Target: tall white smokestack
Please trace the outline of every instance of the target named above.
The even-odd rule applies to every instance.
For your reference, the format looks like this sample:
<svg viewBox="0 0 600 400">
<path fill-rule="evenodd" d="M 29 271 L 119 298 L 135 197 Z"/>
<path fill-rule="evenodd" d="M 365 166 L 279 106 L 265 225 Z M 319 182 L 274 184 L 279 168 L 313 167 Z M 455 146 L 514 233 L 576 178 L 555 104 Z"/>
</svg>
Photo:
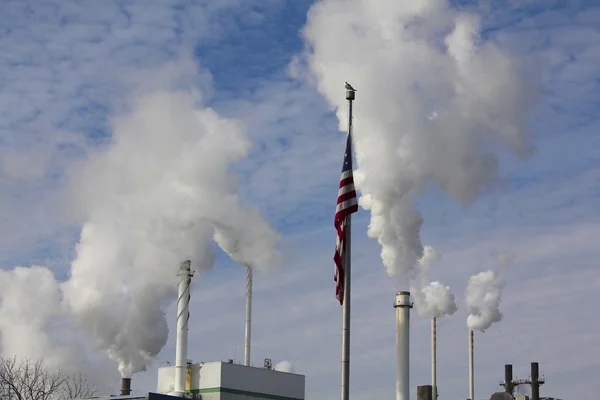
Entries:
<svg viewBox="0 0 600 400">
<path fill-rule="evenodd" d="M 177 326 L 176 349 L 175 381 L 174 390 L 171 394 L 182 396 L 185 392 L 187 365 L 188 326 L 189 315 L 190 290 L 191 278 L 193 274 L 191 271 L 191 261 L 187 260 L 181 263 L 179 272 L 177 274 L 180 278 L 178 293 L 177 312 Z"/>
<path fill-rule="evenodd" d="M 246 309 L 245 332 L 245 357 L 244 362 L 246 366 L 250 366 L 251 348 L 251 319 L 252 297 L 253 275 L 252 268 L 249 266 L 247 266 L 246 296 Z"/>
<path fill-rule="evenodd" d="M 469 364 L 469 399 L 474 400 L 474 339 L 473 330 L 469 329 L 468 332 L 468 342 Z"/>
<path fill-rule="evenodd" d="M 400 291 L 396 293 L 396 301 L 394 306 L 396 309 L 396 326 L 397 334 L 396 338 L 397 354 L 397 371 L 396 394 L 396 400 L 409 400 L 410 386 L 409 378 L 410 376 L 409 338 L 410 328 L 410 309 L 413 305 L 410 301 L 410 292 L 404 291 Z"/>
<path fill-rule="evenodd" d="M 434 317 L 431 321 L 431 358 L 432 356 L 431 363 L 432 393 L 432 399 L 435 400 L 437 399 L 437 382 L 436 384 L 437 379 L 436 350 L 436 339 L 437 341 L 436 332 L 436 318 Z"/>
</svg>

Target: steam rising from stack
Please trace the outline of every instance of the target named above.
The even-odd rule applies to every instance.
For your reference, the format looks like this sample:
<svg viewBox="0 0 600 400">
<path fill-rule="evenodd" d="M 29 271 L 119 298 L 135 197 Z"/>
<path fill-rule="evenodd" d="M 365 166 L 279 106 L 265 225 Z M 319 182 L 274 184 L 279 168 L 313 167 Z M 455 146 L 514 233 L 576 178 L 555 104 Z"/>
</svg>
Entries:
<svg viewBox="0 0 600 400">
<path fill-rule="evenodd" d="M 465 293 L 465 300 L 467 308 L 470 314 L 467 319 L 467 325 L 469 329 L 483 332 L 490 327 L 493 323 L 498 322 L 502 319 L 502 314 L 499 309 L 500 305 L 502 290 L 505 284 L 503 279 L 494 270 L 489 270 L 473 276 L 469 279 Z"/>
<path fill-rule="evenodd" d="M 413 281 L 413 286 L 412 291 L 419 315 L 431 318 L 439 318 L 445 315 L 452 315 L 457 311 L 457 307 L 454 296 L 449 287 L 437 281 L 426 284 L 426 280 L 432 265 L 441 258 L 441 253 L 431 246 L 424 246 L 423 257 L 418 261 L 419 273 L 419 280 Z"/>
<path fill-rule="evenodd" d="M 484 332 L 495 322 L 499 322 L 502 318 L 502 314 L 499 310 L 502 292 L 505 285 L 504 277 L 492 270 L 488 270 L 477 274 L 471 277 L 468 282 L 465 292 L 465 302 L 470 315 L 467 318 L 467 322 L 469 337 L 469 390 L 470 398 L 473 399 L 474 393 L 474 331 L 477 330 Z M 503 273 L 513 261 L 515 256 L 509 253 L 501 253 L 498 258 Z"/>
<path fill-rule="evenodd" d="M 482 41 L 479 17 L 450 8 L 450 2 L 437 0 L 382 2 L 373 8 L 371 0 L 322 0 L 312 6 L 304 29 L 305 51 L 292 62 L 289 69 L 293 75 L 315 84 L 318 90 L 336 110 L 341 130 L 346 131 L 347 115 L 344 97 L 338 88 L 346 79 L 361 89 L 360 101 L 355 106 L 355 147 L 358 168 L 354 175 L 357 188 L 361 193 L 360 205 L 372 213 L 368 233 L 380 243 L 382 260 L 389 275 L 405 287 L 419 286 L 419 260 L 424 256 L 420 232 L 423 218 L 413 205 L 413 197 L 432 183 L 461 205 L 469 205 L 480 195 L 494 188 L 499 172 L 499 154 L 502 145 L 518 156 L 525 157 L 531 153 L 530 136 L 523 127 L 535 104 L 538 81 L 522 76 L 520 63 L 495 43 Z M 444 291 L 443 285 L 436 285 L 430 292 Z M 438 302 L 449 300 L 445 293 Z"/>
<path fill-rule="evenodd" d="M 164 311 L 165 306 L 176 298 L 177 290 L 173 278 L 182 259 L 191 259 L 197 272 L 211 268 L 214 256 L 211 247 L 213 239 L 236 260 L 241 260 L 264 271 L 277 266 L 281 257 L 274 247 L 278 236 L 258 213 L 241 206 L 234 177 L 229 172 L 231 164 L 242 159 L 251 148 L 241 123 L 221 118 L 212 109 L 203 107 L 200 93 L 174 91 L 168 86 L 147 92 L 139 90 L 126 113 L 113 120 L 110 143 L 90 153 L 70 176 L 74 189 L 71 207 L 82 222 L 80 238 L 67 280 L 59 284 L 46 268 L 31 269 L 26 273 L 45 283 L 38 288 L 45 296 L 34 308 L 24 303 L 19 308 L 30 308 L 21 315 L 30 315 L 27 330 L 44 330 L 48 320 L 58 315 L 69 318 L 118 364 L 122 377 L 129 378 L 134 373 L 144 370 L 166 343 L 168 331 Z M 2 327 L 3 348 L 8 352 L 7 341 L 14 336 L 13 327 Z M 1 274 L 5 278 L 17 282 L 20 272 Z M 52 347 L 48 334 L 36 345 Z M 5 292 L 4 304 L 10 303 L 9 292 Z M 51 353 L 41 350 L 35 356 Z"/>
</svg>

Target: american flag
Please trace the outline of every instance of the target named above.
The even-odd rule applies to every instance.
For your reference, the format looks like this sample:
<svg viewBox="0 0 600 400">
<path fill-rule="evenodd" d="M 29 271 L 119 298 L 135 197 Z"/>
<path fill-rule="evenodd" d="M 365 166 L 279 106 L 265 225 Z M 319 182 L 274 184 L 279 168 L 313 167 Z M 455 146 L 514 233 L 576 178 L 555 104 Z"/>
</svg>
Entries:
<svg viewBox="0 0 600 400">
<path fill-rule="evenodd" d="M 334 275 L 334 279 L 336 283 L 336 297 L 342 305 L 344 298 L 344 272 L 345 266 L 343 260 L 343 252 L 345 249 L 345 229 L 347 217 L 351 214 L 358 211 L 358 206 L 356 193 L 353 180 L 352 161 L 352 149 L 351 136 L 348 135 L 337 200 L 337 204 L 334 222 L 337 232 L 337 237 L 334 258 L 335 266 Z"/>
</svg>

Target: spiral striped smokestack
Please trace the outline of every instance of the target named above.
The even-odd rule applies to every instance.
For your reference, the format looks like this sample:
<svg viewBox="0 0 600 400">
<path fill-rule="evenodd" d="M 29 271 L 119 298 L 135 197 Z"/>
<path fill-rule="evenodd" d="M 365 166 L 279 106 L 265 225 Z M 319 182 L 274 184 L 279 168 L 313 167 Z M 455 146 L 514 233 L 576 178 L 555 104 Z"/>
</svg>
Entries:
<svg viewBox="0 0 600 400">
<path fill-rule="evenodd" d="M 191 270 L 191 261 L 187 260 L 181 263 L 179 271 L 177 275 L 180 277 L 177 306 L 177 322 L 176 327 L 177 331 L 176 342 L 176 353 L 175 380 L 174 391 L 168 394 L 182 396 L 185 392 L 186 384 L 187 362 L 188 330 L 188 322 L 190 315 L 189 311 L 190 293 L 191 278 L 194 276 Z"/>
<path fill-rule="evenodd" d="M 246 309 L 245 332 L 245 346 L 244 365 L 250 366 L 251 350 L 251 322 L 252 300 L 253 274 L 251 266 L 246 266 L 247 270 L 246 295 Z"/>
</svg>

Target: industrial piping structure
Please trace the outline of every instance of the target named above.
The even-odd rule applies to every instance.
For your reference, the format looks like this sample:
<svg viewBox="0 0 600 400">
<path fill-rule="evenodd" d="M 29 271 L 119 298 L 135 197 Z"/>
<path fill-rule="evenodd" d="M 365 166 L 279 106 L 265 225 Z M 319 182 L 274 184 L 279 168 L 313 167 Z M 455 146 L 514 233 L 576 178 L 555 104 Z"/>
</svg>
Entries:
<svg viewBox="0 0 600 400">
<path fill-rule="evenodd" d="M 179 271 L 177 275 L 180 279 L 178 291 L 177 312 L 177 317 L 176 356 L 174 391 L 169 395 L 181 396 L 185 393 L 186 385 L 187 361 L 188 331 L 188 323 L 190 315 L 189 310 L 191 278 L 194 276 L 191 270 L 191 261 L 187 260 L 181 263 Z"/>
<path fill-rule="evenodd" d="M 513 379 L 513 374 L 512 365 L 509 364 L 505 365 L 505 376 L 504 381 L 499 384 L 504 387 L 506 392 L 514 396 L 515 387 L 523 385 L 531 385 L 531 400 L 540 400 L 540 386 L 545 383 L 545 379 L 539 376 L 539 362 L 531 362 L 531 371 L 529 379 Z"/>
<path fill-rule="evenodd" d="M 469 365 L 468 363 L 469 369 L 469 400 L 475 400 L 474 393 L 474 334 L 473 330 L 469 329 L 468 332 L 468 343 Z"/>
<path fill-rule="evenodd" d="M 435 400 L 437 399 L 437 388 L 436 384 L 437 378 L 437 372 L 436 357 L 437 359 L 436 344 L 437 339 L 436 332 L 436 318 L 434 317 L 431 321 L 431 351 L 432 363 L 431 367 L 432 381 L 432 399 Z"/>
<path fill-rule="evenodd" d="M 244 362 L 245 366 L 250 366 L 251 350 L 251 330 L 252 296 L 253 279 L 253 275 L 252 266 L 246 266 L 247 270 L 246 291 L 246 308 L 245 331 L 245 353 Z"/>
<path fill-rule="evenodd" d="M 410 301 L 410 292 L 406 291 L 398 291 L 396 295 L 395 307 L 396 311 L 396 324 L 397 370 L 396 393 L 396 400 L 409 400 L 409 396 L 410 384 L 409 380 L 410 376 L 410 349 L 409 345 L 410 325 L 410 309 L 414 306 Z"/>
</svg>

